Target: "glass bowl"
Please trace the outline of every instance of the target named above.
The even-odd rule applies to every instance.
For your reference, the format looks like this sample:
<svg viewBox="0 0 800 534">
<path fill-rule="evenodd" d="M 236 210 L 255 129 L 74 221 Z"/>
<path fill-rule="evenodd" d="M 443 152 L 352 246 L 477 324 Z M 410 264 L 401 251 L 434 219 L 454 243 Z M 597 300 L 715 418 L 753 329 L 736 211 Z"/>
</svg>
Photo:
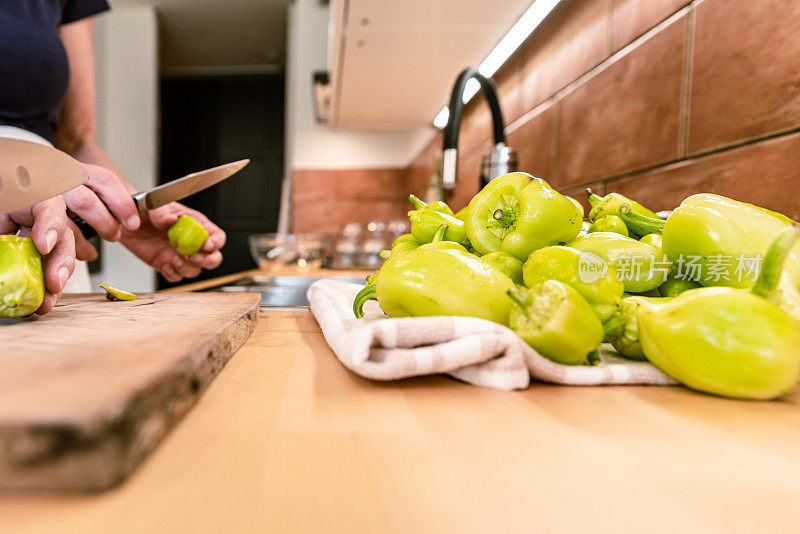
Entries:
<svg viewBox="0 0 800 534">
<path fill-rule="evenodd" d="M 320 269 L 326 257 L 330 244 L 330 237 L 324 234 L 314 233 L 282 234 L 272 233 L 254 234 L 248 236 L 248 243 L 251 254 L 260 269 L 264 271 L 275 273 L 286 271 L 306 272 Z"/>
</svg>

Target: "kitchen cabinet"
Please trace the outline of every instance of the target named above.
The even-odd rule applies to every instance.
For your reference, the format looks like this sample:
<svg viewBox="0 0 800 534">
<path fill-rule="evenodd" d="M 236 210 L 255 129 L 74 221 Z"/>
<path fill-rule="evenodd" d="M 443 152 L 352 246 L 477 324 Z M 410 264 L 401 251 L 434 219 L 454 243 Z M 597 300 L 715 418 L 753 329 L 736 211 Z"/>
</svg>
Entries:
<svg viewBox="0 0 800 534">
<path fill-rule="evenodd" d="M 492 2 L 480 0 L 411 0 L 400 2 L 368 0 L 340 0 L 331 3 L 330 17 L 329 62 L 333 92 L 330 125 L 337 127 L 370 127 L 393 128 L 428 126 L 446 101 L 453 81 L 464 66 L 479 64 L 530 4 L 530 0 L 503 0 Z"/>
</svg>

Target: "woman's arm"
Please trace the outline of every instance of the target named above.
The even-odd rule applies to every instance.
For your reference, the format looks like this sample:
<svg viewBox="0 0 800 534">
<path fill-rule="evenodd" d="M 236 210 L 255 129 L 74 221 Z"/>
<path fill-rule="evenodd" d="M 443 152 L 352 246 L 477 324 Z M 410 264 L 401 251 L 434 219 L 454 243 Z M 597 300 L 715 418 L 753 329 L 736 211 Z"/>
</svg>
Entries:
<svg viewBox="0 0 800 534">
<path fill-rule="evenodd" d="M 55 146 L 86 165 L 90 178 L 86 185 L 74 189 L 63 195 L 69 209 L 80 216 L 96 229 L 101 237 L 109 241 L 118 241 L 121 235 L 120 220 L 129 231 L 138 228 L 140 223 L 138 214 L 130 195 L 136 190 L 131 184 L 123 179 L 109 157 L 96 141 L 95 87 L 94 79 L 93 24 L 89 17 L 60 27 L 59 33 L 67 53 L 70 71 L 68 90 L 61 105 L 55 141 Z M 96 252 L 74 227 L 79 259 L 94 259 Z"/>
<path fill-rule="evenodd" d="M 103 167 L 114 172 L 130 195 L 136 192 L 136 188 L 123 178 L 111 159 L 96 141 L 95 68 L 93 41 L 93 22 L 90 17 L 60 27 L 59 33 L 67 53 L 70 71 L 69 86 L 61 106 L 55 142 L 56 147 L 71 155 L 79 161 Z"/>
<path fill-rule="evenodd" d="M 219 250 L 225 243 L 225 233 L 202 214 L 178 203 L 172 203 L 141 215 L 141 228 L 138 219 L 131 218 L 137 213 L 130 196 L 137 191 L 129 182 L 123 179 L 108 155 L 96 141 L 95 66 L 92 36 L 93 28 L 91 19 L 84 19 L 60 27 L 60 35 L 66 49 L 71 73 L 68 90 L 61 108 L 56 136 L 56 146 L 84 163 L 101 167 L 88 170 L 95 173 L 87 184 L 89 190 L 76 189 L 82 204 L 78 206 L 77 199 L 64 197 L 69 208 L 80 215 L 95 228 L 104 239 L 121 241 L 132 252 L 172 282 L 199 274 L 201 268 L 216 268 L 221 262 L 222 256 Z M 209 237 L 201 251 L 190 258 L 180 256 L 169 244 L 166 231 L 183 214 L 190 214 L 209 231 Z M 76 240 L 79 251 L 94 250 L 77 231 Z M 113 225 L 109 219 L 111 213 L 119 221 L 123 221 L 123 228 Z M 82 208 L 92 219 L 77 210 L 76 206 Z"/>
</svg>

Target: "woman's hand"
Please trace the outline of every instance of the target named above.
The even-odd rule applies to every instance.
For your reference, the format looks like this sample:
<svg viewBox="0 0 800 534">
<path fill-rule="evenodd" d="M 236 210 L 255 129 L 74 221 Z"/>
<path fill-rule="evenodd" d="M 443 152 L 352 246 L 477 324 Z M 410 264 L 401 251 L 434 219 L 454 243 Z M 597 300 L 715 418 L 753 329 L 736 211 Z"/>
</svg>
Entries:
<svg viewBox="0 0 800 534">
<path fill-rule="evenodd" d="M 119 241 L 123 227 L 132 231 L 139 228 L 141 221 L 134 202 L 123 182 L 117 174 L 106 168 L 89 164 L 83 164 L 90 177 L 86 183 L 67 192 L 62 195 L 69 210 L 82 218 L 94 228 L 102 239 L 109 241 Z M 70 220 L 69 225 L 75 235 L 77 259 L 90 261 L 96 259 L 97 251 L 83 236 L 75 225 Z"/>
<path fill-rule="evenodd" d="M 42 315 L 48 313 L 58 301 L 66 283 L 74 271 L 76 255 L 75 242 L 72 231 L 68 227 L 65 203 L 61 197 L 54 197 L 25 209 L 8 214 L 0 214 L 0 234 L 12 234 L 19 230 L 21 235 L 31 238 L 42 256 L 46 294 L 42 304 L 36 313 Z"/>
<path fill-rule="evenodd" d="M 158 271 L 170 282 L 175 283 L 182 279 L 195 277 L 204 269 L 212 269 L 218 267 L 223 259 L 220 250 L 227 240 L 224 231 L 217 226 L 201 213 L 174 202 L 142 214 L 142 225 L 136 232 L 123 229 L 121 243 L 143 261 Z M 197 253 L 188 257 L 181 256 L 170 244 L 167 235 L 167 230 L 183 214 L 190 215 L 206 228 L 209 235 L 202 249 Z"/>
</svg>

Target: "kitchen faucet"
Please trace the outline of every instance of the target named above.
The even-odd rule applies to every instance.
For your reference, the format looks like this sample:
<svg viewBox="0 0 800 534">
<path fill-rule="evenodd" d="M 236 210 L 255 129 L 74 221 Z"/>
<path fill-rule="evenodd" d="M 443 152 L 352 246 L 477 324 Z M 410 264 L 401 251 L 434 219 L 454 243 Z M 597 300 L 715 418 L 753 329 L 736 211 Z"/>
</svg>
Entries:
<svg viewBox="0 0 800 534">
<path fill-rule="evenodd" d="M 461 72 L 457 78 L 451 94 L 449 109 L 449 119 L 444 131 L 442 163 L 442 187 L 450 191 L 456 187 L 458 152 L 458 138 L 464 102 L 463 95 L 468 81 L 473 78 L 477 80 L 488 102 L 492 117 L 494 140 L 494 146 L 492 150 L 483 156 L 481 167 L 481 188 L 493 179 L 503 174 L 516 170 L 517 160 L 515 151 L 506 145 L 505 141 L 504 124 L 495 86 L 493 80 L 482 75 L 473 67 L 468 67 Z"/>
</svg>

